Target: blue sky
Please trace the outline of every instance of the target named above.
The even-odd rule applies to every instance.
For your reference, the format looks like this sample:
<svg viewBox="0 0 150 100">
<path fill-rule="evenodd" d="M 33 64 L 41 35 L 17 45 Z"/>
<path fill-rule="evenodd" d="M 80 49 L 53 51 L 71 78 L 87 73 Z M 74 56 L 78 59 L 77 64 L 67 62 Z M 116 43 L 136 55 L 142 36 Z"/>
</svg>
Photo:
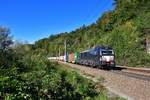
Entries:
<svg viewBox="0 0 150 100">
<path fill-rule="evenodd" d="M 33 43 L 37 40 L 42 38 L 47 37 L 53 34 L 64 32 L 68 32 L 80 27 L 85 24 L 86 25 L 88 25 L 96 21 L 105 11 L 112 10 L 113 8 L 113 0 L 0 0 L 0 25 L 2 25 L 10 28 L 11 30 L 11 35 L 13 35 L 14 39 L 19 40 L 23 40 L 23 41 L 27 40 L 29 43 Z"/>
</svg>

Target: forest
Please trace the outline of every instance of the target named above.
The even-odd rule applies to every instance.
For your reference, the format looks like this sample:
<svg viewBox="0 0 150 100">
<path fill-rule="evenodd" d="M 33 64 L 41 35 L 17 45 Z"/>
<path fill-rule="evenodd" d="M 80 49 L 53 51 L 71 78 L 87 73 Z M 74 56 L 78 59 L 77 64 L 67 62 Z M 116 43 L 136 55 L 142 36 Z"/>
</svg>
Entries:
<svg viewBox="0 0 150 100">
<path fill-rule="evenodd" d="M 118 65 L 137 66 L 150 66 L 150 55 L 146 52 L 145 41 L 145 29 L 150 29 L 150 19 L 149 21 L 150 13 L 150 0 L 115 0 L 115 9 L 112 11 L 105 12 L 96 22 L 88 26 L 83 26 L 71 32 L 67 32 L 49 36 L 50 37 L 36 41 L 35 44 L 23 44 L 18 42 L 14 42 L 9 28 L 0 25 L 0 99 L 11 100 L 43 100 L 47 99 L 54 100 L 67 100 L 65 99 L 74 100 L 107 100 L 108 97 L 103 86 L 98 90 L 96 90 L 96 84 L 90 80 L 88 80 L 77 73 L 78 72 L 65 70 L 65 68 L 61 65 L 56 62 L 50 62 L 46 57 L 54 56 L 58 56 L 59 54 L 63 55 L 64 51 L 64 41 L 67 40 L 67 52 L 79 51 L 77 52 L 93 47 L 97 45 L 104 45 L 113 47 L 116 53 L 116 60 Z M 120 100 L 119 96 L 117 99 Z"/>
<path fill-rule="evenodd" d="M 108 11 L 103 14 L 96 22 L 88 26 L 83 25 L 83 26 L 71 32 L 59 33 L 61 34 L 56 35 L 52 35 L 47 38 L 46 38 L 36 41 L 35 46 L 34 44 L 35 49 L 41 51 L 41 50 L 45 52 L 45 53 L 48 57 L 53 56 L 58 56 L 60 51 L 61 55 L 64 55 L 64 46 L 63 44 L 66 39 L 67 43 L 67 52 L 69 53 L 77 51 L 78 52 L 91 48 L 98 45 L 108 46 L 112 47 L 115 51 L 116 55 L 116 61 L 118 65 L 123 65 L 135 67 L 138 66 L 142 67 L 146 66 L 150 66 L 150 57 L 146 50 L 146 38 L 145 29 L 150 29 L 150 19 L 149 21 L 150 15 L 150 1 L 148 0 L 115 0 L 115 9 L 112 11 Z M 60 50 L 61 47 L 61 52 Z"/>
</svg>

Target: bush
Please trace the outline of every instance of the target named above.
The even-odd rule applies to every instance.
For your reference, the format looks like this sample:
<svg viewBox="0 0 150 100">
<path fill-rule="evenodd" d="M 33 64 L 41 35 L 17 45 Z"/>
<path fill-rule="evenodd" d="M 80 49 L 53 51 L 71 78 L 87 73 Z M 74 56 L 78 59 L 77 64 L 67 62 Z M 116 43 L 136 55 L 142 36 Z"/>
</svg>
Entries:
<svg viewBox="0 0 150 100">
<path fill-rule="evenodd" d="M 96 98 L 99 94 L 100 93 L 96 91 L 94 82 L 88 81 L 79 75 L 75 72 L 71 71 L 72 72 L 66 71 L 64 70 L 61 65 L 58 65 L 58 63 L 53 63 L 48 61 L 48 60 L 41 56 L 31 55 L 30 58 L 27 54 L 23 59 L 22 62 L 23 66 L 27 66 L 25 69 L 27 68 L 29 70 L 25 70 L 21 72 L 15 66 L 10 68 L 11 69 L 6 69 L 0 70 L 1 74 L 0 75 L 0 81 L 1 79 L 0 86 L 0 98 L 5 99 L 11 100 L 22 99 L 31 99 L 36 100 L 43 99 L 43 100 L 47 99 L 60 100 L 64 100 L 68 99 L 75 100 L 89 99 Z M 4 72 L 7 71 L 7 73 Z"/>
</svg>

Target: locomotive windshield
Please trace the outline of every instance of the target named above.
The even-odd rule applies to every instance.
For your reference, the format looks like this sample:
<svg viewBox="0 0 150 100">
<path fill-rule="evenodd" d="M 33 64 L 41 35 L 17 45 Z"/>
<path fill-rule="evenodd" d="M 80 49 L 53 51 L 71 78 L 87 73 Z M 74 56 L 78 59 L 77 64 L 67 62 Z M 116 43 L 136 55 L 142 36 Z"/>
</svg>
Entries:
<svg viewBox="0 0 150 100">
<path fill-rule="evenodd" d="M 114 54 L 112 50 L 105 50 L 107 51 L 102 51 L 102 55 L 113 55 Z"/>
</svg>

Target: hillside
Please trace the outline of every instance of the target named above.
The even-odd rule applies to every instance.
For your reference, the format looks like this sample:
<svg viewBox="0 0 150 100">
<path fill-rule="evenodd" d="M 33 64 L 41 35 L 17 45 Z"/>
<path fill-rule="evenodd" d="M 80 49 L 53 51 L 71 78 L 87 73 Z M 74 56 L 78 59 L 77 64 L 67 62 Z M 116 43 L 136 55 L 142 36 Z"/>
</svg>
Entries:
<svg viewBox="0 0 150 100">
<path fill-rule="evenodd" d="M 64 51 L 64 46 L 63 44 L 66 39 L 67 43 L 67 51 L 69 52 L 76 51 L 81 52 L 79 51 L 84 50 L 92 47 L 98 45 L 110 46 L 113 47 L 116 53 L 116 58 L 117 64 L 121 65 L 134 66 L 150 66 L 150 57 L 148 53 L 147 55 L 145 44 L 145 38 L 144 29 L 149 28 L 150 28 L 150 19 L 149 21 L 150 15 L 150 1 L 148 0 L 115 0 L 115 9 L 112 11 L 105 12 L 102 17 L 99 18 L 96 22 L 91 25 L 87 26 L 83 26 L 69 33 L 65 32 L 66 33 L 61 33 L 57 35 L 53 35 L 47 38 L 42 39 L 36 42 L 35 44 L 35 48 L 37 52 L 39 52 L 43 51 L 43 55 L 50 56 L 54 56 L 59 55 L 59 50 L 61 55 L 63 55 Z"/>
<path fill-rule="evenodd" d="M 116 58 L 117 64 L 121 65 L 136 66 L 150 66 L 150 55 L 146 52 L 145 41 L 146 37 L 145 33 L 147 33 L 145 29 L 150 29 L 150 19 L 149 21 L 150 14 L 149 9 L 150 1 L 146 0 L 125 0 L 127 1 L 119 0 L 115 0 L 116 4 L 116 8 L 112 11 L 107 12 L 93 24 L 88 26 L 83 26 L 73 31 L 68 33 L 66 32 L 55 35 L 39 40 L 34 44 L 24 44 L 21 42 L 14 42 L 10 29 L 6 27 L 0 26 L 0 100 L 64 100 L 69 99 L 74 100 L 124 100 L 124 98 L 118 97 L 111 97 L 107 90 L 102 84 L 105 78 L 98 77 L 98 82 L 94 82 L 84 75 L 80 74 L 73 69 L 68 68 L 68 67 L 57 62 L 51 62 L 46 58 L 49 56 L 56 56 L 64 54 L 64 41 L 67 41 L 67 50 L 69 53 L 75 51 L 79 52 L 86 49 L 93 47 L 97 45 L 102 45 L 109 46 L 113 47 L 116 53 Z M 137 84 L 131 84 L 142 89 L 139 93 L 144 96 L 141 92 L 147 88 L 142 79 L 142 84 L 144 88 L 135 85 Z M 135 82 L 129 78 L 130 84 Z M 140 80 L 135 83 L 141 85 Z M 126 81 L 122 81 L 126 87 Z M 99 74 L 100 70 L 97 70 Z M 145 84 L 148 84 L 147 80 Z M 115 78 L 119 81 L 118 78 Z M 120 82 L 113 81 L 118 83 Z M 128 86 L 129 88 L 132 86 Z M 114 85 L 117 86 L 117 84 Z"/>
</svg>

